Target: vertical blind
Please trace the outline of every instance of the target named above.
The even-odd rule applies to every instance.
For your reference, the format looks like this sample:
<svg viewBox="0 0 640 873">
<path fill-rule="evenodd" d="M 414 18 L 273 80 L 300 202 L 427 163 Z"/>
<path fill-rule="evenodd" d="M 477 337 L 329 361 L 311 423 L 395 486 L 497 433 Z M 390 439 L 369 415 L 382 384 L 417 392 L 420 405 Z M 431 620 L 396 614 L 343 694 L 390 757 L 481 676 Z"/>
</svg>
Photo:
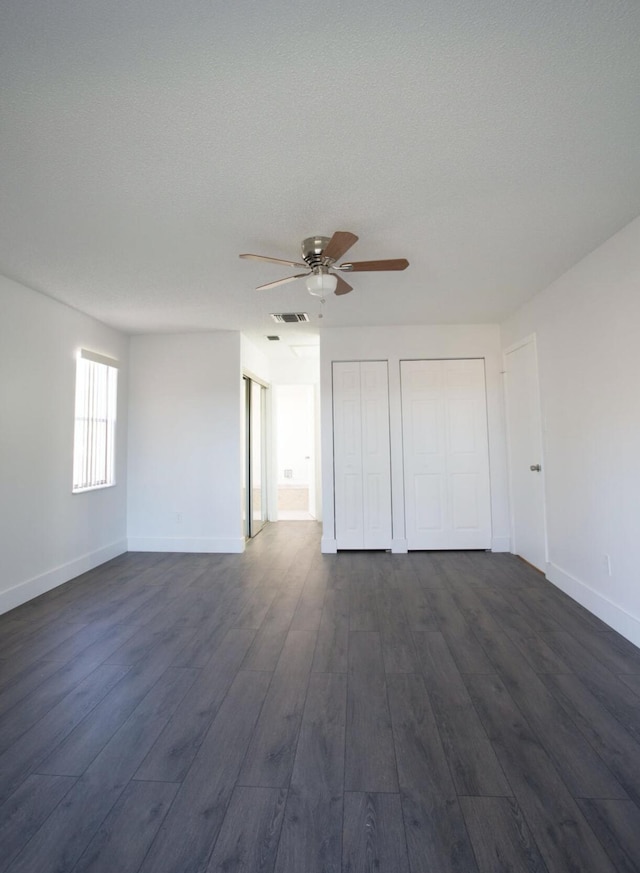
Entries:
<svg viewBox="0 0 640 873">
<path fill-rule="evenodd" d="M 73 492 L 115 484 L 115 436 L 117 389 L 117 361 L 82 349 L 78 354 L 76 377 L 73 488 Z"/>
</svg>

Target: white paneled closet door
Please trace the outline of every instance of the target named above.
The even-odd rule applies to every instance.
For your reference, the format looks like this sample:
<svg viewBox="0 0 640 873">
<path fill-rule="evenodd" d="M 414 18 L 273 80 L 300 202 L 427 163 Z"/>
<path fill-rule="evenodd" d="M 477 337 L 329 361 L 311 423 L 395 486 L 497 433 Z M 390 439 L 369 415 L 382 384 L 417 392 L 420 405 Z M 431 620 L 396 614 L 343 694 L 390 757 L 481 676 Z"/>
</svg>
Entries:
<svg viewBox="0 0 640 873">
<path fill-rule="evenodd" d="M 362 458 L 362 445 L 360 367 L 359 362 L 333 362 L 334 465 L 334 480 L 336 543 L 338 548 L 363 548 L 364 536 Z"/>
<path fill-rule="evenodd" d="M 491 547 L 491 511 L 484 361 L 480 359 L 401 361 L 401 378 L 406 530 L 408 550 L 452 549 L 487 549 Z"/>
<path fill-rule="evenodd" d="M 387 361 L 368 361 L 364 362 L 333 362 L 334 467 L 335 519 L 336 545 L 338 549 L 373 549 L 390 548 L 392 539 L 388 385 Z"/>
</svg>

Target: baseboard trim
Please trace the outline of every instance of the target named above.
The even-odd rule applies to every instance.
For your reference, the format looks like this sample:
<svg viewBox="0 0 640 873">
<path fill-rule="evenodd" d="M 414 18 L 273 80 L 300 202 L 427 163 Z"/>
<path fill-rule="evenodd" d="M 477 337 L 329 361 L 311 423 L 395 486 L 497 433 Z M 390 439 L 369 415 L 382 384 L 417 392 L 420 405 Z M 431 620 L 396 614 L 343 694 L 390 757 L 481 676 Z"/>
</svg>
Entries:
<svg viewBox="0 0 640 873">
<path fill-rule="evenodd" d="M 335 538 L 325 537 L 323 536 L 321 539 L 321 554 L 337 554 L 337 544 Z"/>
<path fill-rule="evenodd" d="M 188 553 L 242 553 L 245 549 L 245 541 L 244 537 L 230 538 L 213 538 L 201 537 L 193 538 L 185 537 L 181 538 L 161 537 L 129 537 L 128 542 L 128 550 L 132 552 L 165 552 Z"/>
<path fill-rule="evenodd" d="M 406 539 L 401 539 L 397 538 L 392 541 L 391 553 L 396 554 L 408 554 L 408 544 Z"/>
<path fill-rule="evenodd" d="M 511 542 L 510 537 L 492 537 L 491 551 L 495 553 L 507 553 L 511 551 Z"/>
<path fill-rule="evenodd" d="M 5 591 L 0 593 L 0 614 L 7 612 L 25 603 L 118 556 L 128 551 L 126 540 L 121 540 L 79 557 L 67 563 L 54 568 L 38 576 L 20 583 Z"/>
<path fill-rule="evenodd" d="M 604 596 L 553 563 L 548 563 L 546 574 L 547 579 L 635 645 L 640 647 L 640 619 L 627 612 Z"/>
</svg>

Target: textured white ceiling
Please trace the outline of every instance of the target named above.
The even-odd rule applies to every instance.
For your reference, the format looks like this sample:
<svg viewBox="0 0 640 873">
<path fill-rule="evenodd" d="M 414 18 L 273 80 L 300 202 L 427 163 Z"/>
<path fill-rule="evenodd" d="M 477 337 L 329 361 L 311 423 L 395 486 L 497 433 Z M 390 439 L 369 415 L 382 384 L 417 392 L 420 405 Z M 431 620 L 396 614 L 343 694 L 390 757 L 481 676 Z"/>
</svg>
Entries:
<svg viewBox="0 0 640 873">
<path fill-rule="evenodd" d="M 274 333 L 269 311 L 307 310 L 317 326 L 498 321 L 640 213 L 640 4 L 635 0 L 416 0 L 225 2 L 221 0 L 133 0 L 113 4 L 98 0 L 5 0 L 0 6 L 0 272 L 130 332 L 237 328 L 256 336 Z M 255 285 L 287 276 L 290 269 L 238 260 L 240 251 L 297 259 L 302 237 L 348 229 L 361 236 L 349 258 L 408 257 L 412 266 L 404 273 L 353 276 L 354 293 L 319 304 L 299 282 L 258 294 Z"/>
</svg>

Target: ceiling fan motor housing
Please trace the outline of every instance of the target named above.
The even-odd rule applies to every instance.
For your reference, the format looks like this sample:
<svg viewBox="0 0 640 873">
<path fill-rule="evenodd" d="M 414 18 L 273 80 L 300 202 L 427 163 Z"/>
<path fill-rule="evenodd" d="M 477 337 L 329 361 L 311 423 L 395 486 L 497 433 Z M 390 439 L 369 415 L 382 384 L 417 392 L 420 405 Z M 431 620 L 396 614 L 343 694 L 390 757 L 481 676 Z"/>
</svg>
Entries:
<svg viewBox="0 0 640 873">
<path fill-rule="evenodd" d="M 304 239 L 302 245 L 302 258 L 309 266 L 313 270 L 319 267 L 328 267 L 334 263 L 335 259 L 323 257 L 323 253 L 331 238 L 320 236 L 316 236 Z"/>
</svg>

